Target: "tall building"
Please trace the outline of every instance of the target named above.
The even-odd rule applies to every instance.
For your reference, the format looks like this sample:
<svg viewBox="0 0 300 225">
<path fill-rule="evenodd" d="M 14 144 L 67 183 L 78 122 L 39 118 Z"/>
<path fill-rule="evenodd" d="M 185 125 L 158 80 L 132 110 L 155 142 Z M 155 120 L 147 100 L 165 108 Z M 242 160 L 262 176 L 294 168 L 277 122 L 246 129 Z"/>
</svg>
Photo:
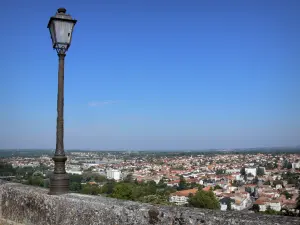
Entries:
<svg viewBox="0 0 300 225">
<path fill-rule="evenodd" d="M 121 176 L 121 171 L 119 170 L 114 169 L 110 168 L 109 168 L 106 173 L 107 174 L 107 178 L 109 179 L 113 179 L 117 181 L 120 180 Z"/>
</svg>

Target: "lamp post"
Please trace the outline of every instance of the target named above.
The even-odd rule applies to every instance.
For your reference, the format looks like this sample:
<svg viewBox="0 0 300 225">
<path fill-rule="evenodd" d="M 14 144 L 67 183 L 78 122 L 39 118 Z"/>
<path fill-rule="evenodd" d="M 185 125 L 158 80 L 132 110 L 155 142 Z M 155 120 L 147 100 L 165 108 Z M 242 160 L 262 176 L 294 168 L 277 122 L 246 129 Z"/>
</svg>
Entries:
<svg viewBox="0 0 300 225">
<path fill-rule="evenodd" d="M 47 29 L 49 29 L 51 36 L 53 49 L 56 49 L 59 58 L 58 81 L 57 108 L 57 115 L 56 138 L 56 147 L 55 154 L 53 158 L 55 166 L 53 175 L 50 178 L 50 190 L 49 194 L 53 195 L 57 195 L 67 193 L 69 190 L 69 178 L 66 172 L 65 167 L 65 163 L 67 159 L 65 155 L 64 148 L 64 121 L 63 117 L 64 107 L 64 60 L 67 51 L 71 44 L 72 36 L 73 29 L 77 21 L 73 19 L 70 15 L 66 14 L 66 8 L 58 8 L 56 15 L 50 18 Z"/>
</svg>

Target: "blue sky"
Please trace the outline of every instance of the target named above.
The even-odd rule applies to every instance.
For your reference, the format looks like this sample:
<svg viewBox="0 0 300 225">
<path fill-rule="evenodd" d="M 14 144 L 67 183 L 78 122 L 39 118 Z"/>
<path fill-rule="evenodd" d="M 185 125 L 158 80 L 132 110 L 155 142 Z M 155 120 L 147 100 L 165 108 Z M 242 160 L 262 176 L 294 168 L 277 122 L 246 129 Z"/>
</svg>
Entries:
<svg viewBox="0 0 300 225">
<path fill-rule="evenodd" d="M 55 148 L 57 77 L 58 58 L 52 47 L 47 22 L 59 7 L 65 7 L 70 14 L 78 20 L 74 31 L 72 44 L 66 56 L 65 77 L 65 148 L 118 149 L 192 149 L 276 146 L 292 146 L 300 144 L 300 13 L 300 0 L 280 1 L 275 0 L 255 1 L 211 1 L 192 0 L 188 1 L 170 0 L 99 0 L 76 1 L 67 0 L 37 1 L 11 0 L 2 2 L 0 40 L 2 44 L 0 93 L 0 148 Z"/>
</svg>

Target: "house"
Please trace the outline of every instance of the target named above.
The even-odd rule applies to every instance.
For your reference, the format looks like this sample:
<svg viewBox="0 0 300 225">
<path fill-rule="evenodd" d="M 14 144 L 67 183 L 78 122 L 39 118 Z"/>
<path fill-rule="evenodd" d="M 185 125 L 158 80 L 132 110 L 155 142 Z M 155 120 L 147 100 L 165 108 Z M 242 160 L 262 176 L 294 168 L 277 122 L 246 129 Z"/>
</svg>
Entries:
<svg viewBox="0 0 300 225">
<path fill-rule="evenodd" d="M 229 197 L 225 197 L 221 199 L 220 200 L 220 206 L 221 206 L 220 210 L 222 211 L 226 211 L 228 207 L 229 204 L 233 204 L 231 203 L 235 201 Z"/>
<path fill-rule="evenodd" d="M 192 189 L 191 189 L 179 191 L 176 192 L 171 194 L 169 200 L 171 202 L 176 204 L 177 205 L 184 205 L 188 203 L 189 195 L 194 195 L 199 190 L 196 188 Z"/>
<path fill-rule="evenodd" d="M 270 206 L 270 208 L 276 211 L 280 211 L 281 209 L 281 204 L 279 200 L 272 200 L 268 202 L 268 206 Z"/>
<path fill-rule="evenodd" d="M 246 208 L 248 204 L 248 200 L 245 198 L 235 197 L 234 203 L 233 203 L 231 207 L 232 207 L 233 210 L 237 210 L 238 211 L 242 210 Z"/>
<path fill-rule="evenodd" d="M 167 186 L 171 187 L 176 186 L 178 186 L 179 182 L 179 180 L 173 180 L 175 181 L 171 181 L 167 183 Z"/>
<path fill-rule="evenodd" d="M 260 209 L 259 211 L 263 211 L 263 212 L 267 210 L 268 206 L 269 207 L 274 210 L 276 211 L 280 211 L 282 207 L 281 208 L 281 203 L 279 199 L 277 199 L 273 200 L 267 197 L 261 197 L 257 199 L 254 204 L 258 204 Z"/>
</svg>

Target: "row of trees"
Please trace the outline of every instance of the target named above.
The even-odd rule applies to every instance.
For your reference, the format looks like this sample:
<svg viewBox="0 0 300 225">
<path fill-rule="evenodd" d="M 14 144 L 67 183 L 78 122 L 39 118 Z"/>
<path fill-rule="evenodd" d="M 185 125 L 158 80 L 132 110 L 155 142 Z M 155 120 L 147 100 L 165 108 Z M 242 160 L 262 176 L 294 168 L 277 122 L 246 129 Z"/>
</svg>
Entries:
<svg viewBox="0 0 300 225">
<path fill-rule="evenodd" d="M 96 184 L 84 184 L 80 192 L 84 194 L 98 195 L 101 194 L 114 198 L 128 200 L 144 202 L 155 204 L 169 205 L 170 204 L 168 200 L 170 193 L 176 192 L 176 189 L 169 187 L 161 181 L 157 184 L 153 181 L 143 182 L 139 182 L 128 179 L 124 179 L 126 180 L 120 182 L 116 182 L 112 180 L 107 181 L 103 186 L 99 186 Z"/>
</svg>

